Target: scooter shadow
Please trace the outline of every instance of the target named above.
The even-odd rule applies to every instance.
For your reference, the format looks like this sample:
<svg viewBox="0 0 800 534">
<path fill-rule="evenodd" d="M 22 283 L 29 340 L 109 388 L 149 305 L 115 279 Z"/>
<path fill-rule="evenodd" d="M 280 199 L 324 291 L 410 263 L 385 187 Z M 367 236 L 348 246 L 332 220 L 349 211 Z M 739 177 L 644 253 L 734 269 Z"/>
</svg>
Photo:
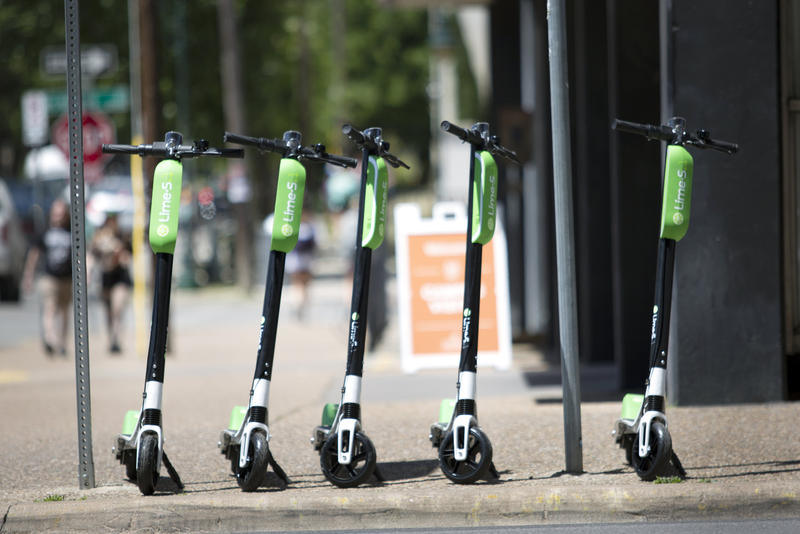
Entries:
<svg viewBox="0 0 800 534">
<path fill-rule="evenodd" d="M 381 484 L 395 485 L 412 483 L 422 481 L 447 480 L 446 476 L 440 471 L 438 460 L 431 459 L 429 460 L 420 460 L 397 462 L 387 462 L 378 464 L 377 469 L 382 477 Z M 488 477 L 476 482 L 476 484 L 489 484 L 493 485 L 502 484 L 506 482 L 500 478 L 494 478 Z M 502 476 L 510 471 L 500 471 L 498 474 Z"/>
<path fill-rule="evenodd" d="M 689 478 L 700 478 L 709 480 L 731 478 L 755 475 L 765 475 L 794 472 L 800 472 L 800 460 L 777 460 L 765 462 L 747 463 L 698 466 L 685 467 L 687 472 L 711 469 L 734 468 L 753 468 L 764 467 L 761 469 L 750 469 L 746 471 L 734 473 L 708 474 Z M 768 469 L 773 466 L 776 469 Z"/>
<path fill-rule="evenodd" d="M 378 463 L 376 468 L 380 473 L 385 483 L 391 483 L 426 477 L 432 474 L 438 469 L 439 465 L 437 460 L 430 459 L 428 460 L 418 460 L 394 462 L 386 462 Z"/>
</svg>

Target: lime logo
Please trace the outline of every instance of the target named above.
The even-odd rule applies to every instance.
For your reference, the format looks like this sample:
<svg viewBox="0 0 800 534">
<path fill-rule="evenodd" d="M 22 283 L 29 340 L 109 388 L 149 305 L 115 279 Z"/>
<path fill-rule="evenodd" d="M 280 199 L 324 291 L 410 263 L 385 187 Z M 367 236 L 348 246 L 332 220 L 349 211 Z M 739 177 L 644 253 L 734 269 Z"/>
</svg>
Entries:
<svg viewBox="0 0 800 534">
<path fill-rule="evenodd" d="M 352 320 L 355 321 L 359 319 L 359 314 L 356 312 L 354 312 L 351 317 Z"/>
<path fill-rule="evenodd" d="M 489 230 L 493 230 L 495 225 L 495 221 L 493 218 L 489 218 L 487 226 L 488 226 Z"/>
<path fill-rule="evenodd" d="M 284 237 L 290 237 L 293 233 L 294 232 L 293 228 L 290 224 L 286 223 L 281 226 L 281 232 Z"/>
<path fill-rule="evenodd" d="M 166 237 L 169 232 L 169 227 L 165 224 L 161 224 L 156 228 L 156 232 L 159 237 Z"/>
<path fill-rule="evenodd" d="M 265 324 L 265 317 L 262 315 L 261 317 L 260 324 L 263 325 Z"/>
<path fill-rule="evenodd" d="M 653 308 L 653 312 L 655 315 L 658 311 L 658 307 L 656 304 Z"/>
<path fill-rule="evenodd" d="M 470 317 L 471 315 L 471 309 L 467 308 L 465 308 L 463 312 L 463 316 L 466 317 Z"/>
<path fill-rule="evenodd" d="M 683 224 L 684 220 L 684 218 L 683 214 L 679 212 L 675 212 L 672 217 L 673 223 L 677 225 L 679 225 Z"/>
</svg>

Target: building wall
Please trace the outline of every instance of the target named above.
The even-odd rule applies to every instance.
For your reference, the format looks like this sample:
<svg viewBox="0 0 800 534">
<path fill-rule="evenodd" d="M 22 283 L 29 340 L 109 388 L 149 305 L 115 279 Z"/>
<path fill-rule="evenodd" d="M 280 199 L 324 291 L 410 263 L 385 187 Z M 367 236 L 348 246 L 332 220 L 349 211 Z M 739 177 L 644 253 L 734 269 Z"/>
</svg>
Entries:
<svg viewBox="0 0 800 534">
<path fill-rule="evenodd" d="M 689 129 L 708 128 L 714 137 L 739 143 L 740 151 L 734 157 L 712 151 L 692 150 L 695 159 L 691 222 L 687 236 L 677 245 L 672 323 L 670 342 L 669 399 L 677 404 L 701 404 L 772 401 L 784 398 L 781 293 L 781 202 L 778 11 L 777 1 L 726 0 L 724 10 L 719 2 L 698 2 L 691 0 L 672 0 L 672 40 L 674 83 L 674 114 L 685 117 Z"/>
</svg>

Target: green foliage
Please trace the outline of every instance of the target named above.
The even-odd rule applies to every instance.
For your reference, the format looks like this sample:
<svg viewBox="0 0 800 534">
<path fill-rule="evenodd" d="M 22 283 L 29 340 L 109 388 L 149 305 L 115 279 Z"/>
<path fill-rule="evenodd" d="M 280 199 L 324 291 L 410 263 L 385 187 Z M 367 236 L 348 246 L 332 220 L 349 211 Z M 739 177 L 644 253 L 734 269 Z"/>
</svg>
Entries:
<svg viewBox="0 0 800 534">
<path fill-rule="evenodd" d="M 655 484 L 672 484 L 681 483 L 685 480 L 679 476 L 673 476 L 671 477 L 658 477 L 652 482 Z"/>
<path fill-rule="evenodd" d="M 414 164 L 412 171 L 394 173 L 406 183 L 419 183 L 428 174 L 430 130 L 427 93 L 429 60 L 427 12 L 423 9 L 392 8 L 374 0 L 299 0 L 291 2 L 265 2 L 261 0 L 235 0 L 239 24 L 239 41 L 245 112 L 248 135 L 278 137 L 288 128 L 303 131 L 305 143 L 324 143 L 331 152 L 354 153 L 354 146 L 341 135 L 341 123 L 348 122 L 360 128 L 381 126 L 396 155 Z M 159 109 L 159 131 L 182 129 L 186 139 L 204 138 L 219 146 L 224 128 L 217 0 L 155 2 Z M 45 77 L 39 72 L 39 52 L 47 46 L 64 47 L 64 0 L 4 0 L 0 2 L 0 49 L 3 53 L 0 74 L 0 171 L 19 175 L 26 150 L 21 141 L 20 99 L 23 92 L 32 88 L 65 89 L 65 79 Z M 129 83 L 127 0 L 80 0 L 82 45 L 112 43 L 118 48 L 119 66 L 115 74 L 92 82 L 98 87 Z M 257 160 L 253 166 L 255 186 L 269 188 L 276 171 L 274 161 Z M 114 114 L 118 142 L 130 142 L 130 115 Z M 310 169 L 309 192 L 313 194 L 321 182 L 320 170 Z M 194 166 L 200 171 L 221 162 L 198 162 Z"/>
<path fill-rule="evenodd" d="M 56 502 L 63 501 L 65 500 L 65 496 L 61 494 L 49 494 L 46 496 L 38 502 Z"/>
<path fill-rule="evenodd" d="M 46 47 L 65 47 L 64 0 L 39 0 L 32 2 L 25 0 L 2 0 L 0 4 L 0 49 L 4 55 L 0 65 L 0 115 L 3 119 L 0 123 L 0 174 L 19 174 L 26 150 L 22 144 L 20 103 L 23 92 L 30 89 L 66 90 L 66 78 L 45 76 L 40 72 L 39 54 Z M 95 86 L 100 87 L 127 83 L 128 71 L 127 19 L 125 15 L 128 3 L 124 0 L 80 0 L 81 41 L 83 45 L 109 43 L 117 44 L 119 58 L 118 69 L 114 75 L 96 80 Z M 130 128 L 128 114 L 118 114 L 113 116 L 119 131 L 126 131 Z M 57 118 L 51 115 L 51 122 Z"/>
</svg>

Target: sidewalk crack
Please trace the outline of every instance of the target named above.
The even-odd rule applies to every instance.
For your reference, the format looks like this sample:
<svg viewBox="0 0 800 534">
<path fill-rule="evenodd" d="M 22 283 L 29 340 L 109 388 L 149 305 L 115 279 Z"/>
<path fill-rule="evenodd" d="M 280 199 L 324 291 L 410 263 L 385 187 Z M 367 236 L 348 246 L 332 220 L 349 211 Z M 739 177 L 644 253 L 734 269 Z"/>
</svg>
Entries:
<svg viewBox="0 0 800 534">
<path fill-rule="evenodd" d="M 12 505 L 9 505 L 3 517 L 2 522 L 0 522 L 0 533 L 4 532 L 4 527 L 6 523 L 8 515 L 10 511 Z"/>
</svg>

